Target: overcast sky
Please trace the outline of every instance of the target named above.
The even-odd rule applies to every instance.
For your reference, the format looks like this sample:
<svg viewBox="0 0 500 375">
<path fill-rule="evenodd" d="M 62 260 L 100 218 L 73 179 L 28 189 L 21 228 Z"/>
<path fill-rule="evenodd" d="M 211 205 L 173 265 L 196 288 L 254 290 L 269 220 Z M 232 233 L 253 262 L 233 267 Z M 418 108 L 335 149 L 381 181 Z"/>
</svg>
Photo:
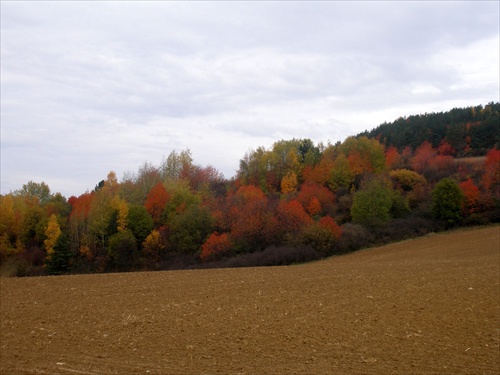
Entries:
<svg viewBox="0 0 500 375">
<path fill-rule="evenodd" d="M 499 101 L 499 1 L 311 2 L 75 2 L 1 2 L 1 194 L 17 189 L 30 180 L 47 183 L 53 192 L 60 192 L 67 197 L 89 191 L 113 169 L 120 180 L 125 172 L 136 172 L 145 161 L 157 165 L 172 151 L 190 149 L 197 165 L 212 165 L 229 178 L 235 175 L 240 160 L 247 151 L 262 146 L 268 148 L 279 139 L 309 138 L 316 142 L 335 142 L 403 116 Z"/>
</svg>

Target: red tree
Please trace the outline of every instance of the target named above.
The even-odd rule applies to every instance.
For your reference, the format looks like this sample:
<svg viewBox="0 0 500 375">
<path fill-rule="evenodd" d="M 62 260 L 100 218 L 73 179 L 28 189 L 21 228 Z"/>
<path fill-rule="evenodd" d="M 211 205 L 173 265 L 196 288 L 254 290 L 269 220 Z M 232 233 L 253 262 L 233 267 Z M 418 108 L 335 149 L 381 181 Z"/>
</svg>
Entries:
<svg viewBox="0 0 500 375">
<path fill-rule="evenodd" d="M 147 196 L 144 206 L 150 214 L 155 222 L 155 226 L 161 225 L 163 213 L 168 202 L 170 197 L 163 184 L 159 182 L 151 189 Z"/>
<path fill-rule="evenodd" d="M 93 197 L 93 194 L 88 192 L 83 194 L 78 197 L 73 196 L 68 199 L 68 203 L 71 205 L 72 209 L 71 208 L 70 218 L 76 218 L 83 219 L 87 218 L 89 213 Z"/>
<path fill-rule="evenodd" d="M 292 200 L 288 202 L 281 201 L 278 206 L 278 218 L 281 225 L 287 232 L 298 232 L 306 225 L 312 222 L 312 220 L 306 212 L 301 204 L 296 200 Z"/>
<path fill-rule="evenodd" d="M 469 179 L 460 183 L 459 185 L 464 195 L 464 199 L 462 204 L 463 208 L 462 209 L 465 214 L 471 214 L 477 211 L 480 194 L 479 188 L 475 184 L 472 179 Z"/>
<path fill-rule="evenodd" d="M 300 190 L 296 198 L 302 205 L 311 215 L 330 212 L 333 210 L 335 199 L 335 195 L 332 191 L 325 187 L 315 183 L 310 182 L 306 182 L 300 186 Z M 319 212 L 311 213 L 309 210 L 313 198 L 316 198 L 319 204 L 320 208 Z"/>
<path fill-rule="evenodd" d="M 500 150 L 496 149 L 491 149 L 487 154 L 484 169 L 484 173 L 482 179 L 482 184 L 486 190 L 492 192 L 496 197 L 500 197 Z"/>
<path fill-rule="evenodd" d="M 395 147 L 391 146 L 386 150 L 385 155 L 385 165 L 390 169 L 391 169 L 397 166 L 397 165 L 400 161 L 400 155 L 398 151 Z"/>
<path fill-rule="evenodd" d="M 338 226 L 334 219 L 329 216 L 326 216 L 321 218 L 319 222 L 319 226 L 327 229 L 332 233 L 335 238 L 340 238 L 342 234 L 342 227 Z"/>
<path fill-rule="evenodd" d="M 435 157 L 437 153 L 435 149 L 433 148 L 431 142 L 425 141 L 416 149 L 414 157 L 410 159 L 410 164 L 413 170 L 421 174 L 428 166 L 431 160 Z"/>
<path fill-rule="evenodd" d="M 203 261 L 207 261 L 218 258 L 222 255 L 230 251 L 232 247 L 232 244 L 227 233 L 220 234 L 220 236 L 217 232 L 213 232 L 209 237 L 202 246 L 200 258 Z"/>
</svg>

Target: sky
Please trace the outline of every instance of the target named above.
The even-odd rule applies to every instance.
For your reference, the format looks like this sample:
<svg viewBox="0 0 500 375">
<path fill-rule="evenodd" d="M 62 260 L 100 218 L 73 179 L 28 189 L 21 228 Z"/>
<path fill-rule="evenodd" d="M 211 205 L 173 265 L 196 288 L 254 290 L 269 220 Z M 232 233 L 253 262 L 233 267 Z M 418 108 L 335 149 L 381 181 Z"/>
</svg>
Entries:
<svg viewBox="0 0 500 375">
<path fill-rule="evenodd" d="M 261 146 L 269 149 L 279 139 L 308 138 L 316 142 L 333 143 L 403 116 L 441 111 L 499 101 L 500 89 L 500 14 L 498 1 L 367 1 L 187 2 L 1 1 L 1 176 L 1 194 L 8 194 L 30 181 L 47 183 L 53 193 L 59 192 L 68 197 L 90 190 L 111 171 L 115 171 L 119 180 L 126 174 L 135 173 L 145 163 L 157 165 L 173 151 L 190 150 L 196 165 L 212 165 L 228 178 L 234 177 L 244 154 Z"/>
</svg>

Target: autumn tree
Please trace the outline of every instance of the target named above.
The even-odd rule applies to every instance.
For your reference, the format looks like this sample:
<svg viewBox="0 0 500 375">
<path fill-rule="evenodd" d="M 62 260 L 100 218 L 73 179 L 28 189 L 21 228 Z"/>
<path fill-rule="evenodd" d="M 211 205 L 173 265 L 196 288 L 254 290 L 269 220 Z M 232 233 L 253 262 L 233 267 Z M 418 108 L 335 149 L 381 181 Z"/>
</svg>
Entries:
<svg viewBox="0 0 500 375">
<path fill-rule="evenodd" d="M 390 177 L 395 190 L 393 196 L 398 200 L 405 198 L 409 206 L 408 209 L 417 207 L 421 202 L 425 201 L 428 196 L 427 182 L 424 176 L 421 175 L 414 171 L 406 169 L 398 169 L 390 172 Z M 395 192 L 403 194 L 401 197 L 394 196 Z M 402 204 L 406 206 L 406 203 Z"/>
<path fill-rule="evenodd" d="M 321 185 L 326 186 L 330 178 L 331 173 L 334 166 L 334 161 L 330 158 L 324 155 L 320 160 L 314 167 L 308 166 L 304 169 L 303 174 L 303 178 L 305 182 L 309 182 L 314 183 Z"/>
<path fill-rule="evenodd" d="M 48 222 L 47 227 L 45 231 L 46 238 L 44 241 L 45 248 L 48 259 L 52 256 L 54 252 L 54 247 L 61 233 L 60 227 L 57 221 L 57 218 L 55 214 L 52 214 Z"/>
<path fill-rule="evenodd" d="M 414 156 L 410 159 L 410 163 L 413 170 L 421 174 L 421 173 L 425 171 L 429 165 L 432 159 L 437 155 L 437 151 L 433 147 L 431 143 L 425 140 L 415 151 Z"/>
<path fill-rule="evenodd" d="M 281 190 L 282 194 L 288 194 L 296 191 L 298 183 L 296 174 L 292 171 L 290 171 L 282 178 L 281 185 Z"/>
<path fill-rule="evenodd" d="M 166 249 L 166 245 L 159 231 L 154 228 L 148 236 L 147 236 L 142 244 L 143 249 L 142 251 L 145 256 L 151 258 L 154 262 L 158 262 L 161 258 L 162 252 Z"/>
<path fill-rule="evenodd" d="M 231 237 L 238 251 L 242 252 L 246 251 L 262 249 L 274 238 L 277 224 L 273 213 L 268 204 L 267 198 L 262 190 L 258 187 L 249 185 L 239 187 L 235 194 L 229 196 L 227 200 L 228 210 L 227 215 L 230 228 Z"/>
<path fill-rule="evenodd" d="M 394 170 L 390 172 L 390 176 L 395 186 L 403 191 L 408 192 L 414 190 L 417 186 L 426 184 L 426 181 L 424 177 L 416 172 L 406 169 L 397 169 L 399 170 Z"/>
<path fill-rule="evenodd" d="M 401 157 L 396 147 L 391 146 L 386 150 L 385 155 L 385 164 L 387 168 L 392 169 L 400 164 L 401 160 Z"/>
<path fill-rule="evenodd" d="M 4 196 L 0 196 L 0 263 L 9 256 L 18 252 L 16 248 L 17 232 L 15 227 L 16 215 L 14 207 L 14 198 L 11 193 Z"/>
<path fill-rule="evenodd" d="M 350 171 L 355 176 L 367 172 L 378 173 L 385 169 L 385 153 L 383 145 L 374 139 L 370 139 L 364 136 L 358 137 L 360 138 L 349 137 L 340 145 L 339 150 L 348 158 Z"/>
<path fill-rule="evenodd" d="M 304 209 L 302 205 L 297 200 L 285 201 L 284 200 L 279 203 L 277 210 L 279 222 L 280 226 L 287 236 L 292 236 L 292 237 L 303 229 L 303 227 L 312 222 L 311 218 Z"/>
<path fill-rule="evenodd" d="M 480 191 L 478 187 L 471 178 L 467 179 L 467 180 L 460 183 L 459 186 L 463 194 L 462 211 L 464 215 L 469 215 L 474 213 L 478 211 L 479 207 L 478 207 L 480 195 Z"/>
<path fill-rule="evenodd" d="M 307 204 L 306 211 L 312 216 L 314 216 L 320 214 L 322 210 L 321 204 L 317 197 L 313 196 L 310 200 L 308 206 Z"/>
<path fill-rule="evenodd" d="M 332 191 L 325 187 L 311 182 L 305 182 L 300 186 L 300 190 L 296 198 L 308 212 L 312 215 L 319 215 L 331 213 L 334 209 L 335 195 Z"/>
<path fill-rule="evenodd" d="M 342 233 L 342 228 L 337 224 L 333 218 L 328 215 L 323 217 L 319 220 L 318 225 L 326 229 L 332 234 L 335 239 L 339 239 L 341 237 Z"/>
<path fill-rule="evenodd" d="M 117 196 L 114 196 L 111 202 L 112 207 L 116 210 L 116 226 L 118 231 L 123 231 L 127 229 L 128 223 L 128 217 L 129 209 L 128 205 L 126 201 Z"/>
<path fill-rule="evenodd" d="M 62 232 L 56 215 L 52 214 L 49 219 L 45 233 L 46 238 L 44 241 L 44 245 L 46 252 L 46 256 L 45 263 L 47 270 L 50 274 L 59 274 L 67 271 L 69 266 L 68 263 L 71 256 L 69 252 L 66 237 Z"/>
<path fill-rule="evenodd" d="M 484 169 L 484 173 L 481 181 L 483 186 L 485 190 L 491 193 L 497 200 L 500 199 L 500 150 L 495 148 L 492 149 L 487 152 Z"/>
<path fill-rule="evenodd" d="M 144 206 L 153 219 L 154 223 L 156 227 L 160 226 L 165 220 L 166 207 L 168 202 L 170 198 L 169 194 L 162 183 L 158 182 L 149 192 L 145 201 Z"/>
<path fill-rule="evenodd" d="M 214 231 L 207 239 L 203 245 L 202 244 L 200 259 L 203 261 L 215 260 L 219 258 L 230 251 L 231 251 L 233 245 L 227 233 L 220 234 Z"/>
<path fill-rule="evenodd" d="M 88 222 L 89 234 L 92 235 L 97 242 L 100 250 L 105 250 L 107 240 L 116 230 L 116 211 L 112 203 L 113 198 L 112 191 L 107 186 L 103 186 L 101 189 L 93 193 L 93 197 L 90 206 L 88 217 Z"/>
</svg>

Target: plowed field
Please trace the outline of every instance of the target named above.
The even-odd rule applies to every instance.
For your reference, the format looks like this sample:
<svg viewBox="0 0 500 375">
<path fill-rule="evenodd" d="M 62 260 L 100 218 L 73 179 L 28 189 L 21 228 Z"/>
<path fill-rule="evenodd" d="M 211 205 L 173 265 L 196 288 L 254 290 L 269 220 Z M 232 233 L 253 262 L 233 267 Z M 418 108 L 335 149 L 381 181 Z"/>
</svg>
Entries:
<svg viewBox="0 0 500 375">
<path fill-rule="evenodd" d="M 284 267 L 182 271 L 1 279 L 1 356 L 0 373 L 6 374 L 344 374 L 500 374 L 500 226 L 435 235 L 308 264 Z"/>
</svg>

